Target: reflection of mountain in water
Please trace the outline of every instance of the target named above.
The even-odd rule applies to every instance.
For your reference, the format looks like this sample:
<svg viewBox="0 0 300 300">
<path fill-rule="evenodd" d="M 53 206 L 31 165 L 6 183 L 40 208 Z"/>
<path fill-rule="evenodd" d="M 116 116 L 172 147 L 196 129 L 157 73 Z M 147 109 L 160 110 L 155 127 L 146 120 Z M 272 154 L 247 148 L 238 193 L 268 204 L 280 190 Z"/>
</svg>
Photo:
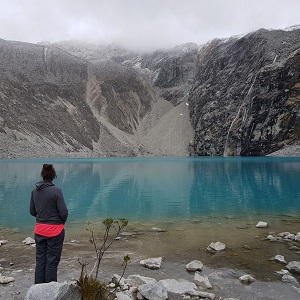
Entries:
<svg viewBox="0 0 300 300">
<path fill-rule="evenodd" d="M 148 220 L 197 218 L 203 216 L 246 216 L 250 218 L 258 213 L 271 214 L 292 214 L 299 213 L 300 207 L 298 183 L 300 179 L 300 159 L 276 158 L 195 158 L 126 159 L 75 160 L 53 160 L 58 176 L 54 183 L 62 188 L 70 214 L 69 221 L 101 219 L 109 217 L 117 218 L 122 217 L 132 220 Z M 29 204 L 30 194 L 35 182 L 40 180 L 39 176 L 42 162 L 34 161 L 11 162 L 1 161 L 0 188 L 0 226 L 14 227 L 33 226 L 34 220 L 29 214 Z"/>
<path fill-rule="evenodd" d="M 300 180 L 300 163 L 286 159 L 273 159 L 269 158 L 263 159 L 254 158 L 242 159 L 229 159 L 221 159 L 209 160 L 205 163 L 199 164 L 194 164 L 194 169 L 195 179 L 193 189 L 193 196 L 196 198 L 191 201 L 191 211 L 200 212 L 219 215 L 221 213 L 231 215 L 241 215 L 245 216 L 261 212 L 264 213 L 295 213 L 296 208 L 299 212 L 299 191 L 297 182 Z"/>
<path fill-rule="evenodd" d="M 84 211 L 86 212 L 84 217 L 93 219 L 99 217 L 121 217 L 137 219 L 148 219 L 164 217 L 170 215 L 182 215 L 182 210 L 187 209 L 191 191 L 191 184 L 193 181 L 193 175 L 190 171 L 189 164 L 177 162 L 163 163 L 153 160 L 131 160 L 115 163 L 93 164 L 93 176 L 87 186 L 88 190 L 86 189 L 78 192 L 82 194 L 81 199 L 87 199 L 84 201 L 77 199 L 81 202 L 78 203 L 80 212 Z"/>
</svg>

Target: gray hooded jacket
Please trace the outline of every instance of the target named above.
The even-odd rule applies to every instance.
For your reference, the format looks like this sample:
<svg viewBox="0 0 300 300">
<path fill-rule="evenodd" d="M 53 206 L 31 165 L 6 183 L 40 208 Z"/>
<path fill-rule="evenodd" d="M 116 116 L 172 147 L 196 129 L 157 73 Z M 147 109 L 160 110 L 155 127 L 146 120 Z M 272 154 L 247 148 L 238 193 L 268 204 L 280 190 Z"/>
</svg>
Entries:
<svg viewBox="0 0 300 300">
<path fill-rule="evenodd" d="M 68 212 L 61 189 L 57 187 L 50 181 L 44 181 L 36 183 L 36 188 L 32 191 L 31 195 L 30 206 L 30 214 L 36 218 L 36 223 L 51 224 L 64 224 L 66 221 L 68 216 Z"/>
</svg>

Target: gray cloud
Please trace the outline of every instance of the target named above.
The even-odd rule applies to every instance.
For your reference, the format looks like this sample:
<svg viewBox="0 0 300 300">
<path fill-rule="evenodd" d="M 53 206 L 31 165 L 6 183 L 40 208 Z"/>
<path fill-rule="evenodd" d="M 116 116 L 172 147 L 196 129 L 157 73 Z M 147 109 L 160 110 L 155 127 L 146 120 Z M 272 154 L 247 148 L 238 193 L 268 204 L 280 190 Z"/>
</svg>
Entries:
<svg viewBox="0 0 300 300">
<path fill-rule="evenodd" d="M 151 49 L 169 47 L 187 42 L 195 42 L 201 45 L 209 40 L 217 37 L 221 38 L 239 34 L 244 34 L 262 28 L 270 28 L 279 29 L 300 23 L 299 17 L 300 5 L 300 0 L 214 0 L 67 0 L 28 0 L 24 1 L 14 0 L 7 1 L 1 0 L 0 5 L 0 38 L 14 40 L 31 42 L 50 41 L 57 41 L 75 39 L 104 43 L 119 43 L 126 47 L 138 49 Z"/>
</svg>

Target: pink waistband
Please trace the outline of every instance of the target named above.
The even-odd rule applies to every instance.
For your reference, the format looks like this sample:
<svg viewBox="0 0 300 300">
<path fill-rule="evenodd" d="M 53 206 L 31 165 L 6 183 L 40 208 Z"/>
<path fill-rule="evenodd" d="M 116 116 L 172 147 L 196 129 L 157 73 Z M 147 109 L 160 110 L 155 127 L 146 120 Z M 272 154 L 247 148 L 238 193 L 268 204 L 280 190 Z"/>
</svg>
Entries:
<svg viewBox="0 0 300 300">
<path fill-rule="evenodd" d="M 48 237 L 52 237 L 56 236 L 60 234 L 64 228 L 64 224 L 48 224 L 36 223 L 34 231 L 34 233 L 40 235 Z"/>
</svg>

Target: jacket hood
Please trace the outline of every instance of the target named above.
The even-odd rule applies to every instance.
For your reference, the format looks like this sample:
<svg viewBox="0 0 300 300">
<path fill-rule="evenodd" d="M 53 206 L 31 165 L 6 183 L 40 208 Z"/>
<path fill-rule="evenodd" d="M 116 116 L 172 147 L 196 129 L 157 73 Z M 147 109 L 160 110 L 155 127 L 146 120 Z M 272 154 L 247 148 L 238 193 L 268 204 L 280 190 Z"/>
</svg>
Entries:
<svg viewBox="0 0 300 300">
<path fill-rule="evenodd" d="M 50 181 L 43 181 L 41 182 L 37 182 L 35 185 L 37 190 L 40 190 L 50 186 L 54 186 L 54 184 Z"/>
</svg>

